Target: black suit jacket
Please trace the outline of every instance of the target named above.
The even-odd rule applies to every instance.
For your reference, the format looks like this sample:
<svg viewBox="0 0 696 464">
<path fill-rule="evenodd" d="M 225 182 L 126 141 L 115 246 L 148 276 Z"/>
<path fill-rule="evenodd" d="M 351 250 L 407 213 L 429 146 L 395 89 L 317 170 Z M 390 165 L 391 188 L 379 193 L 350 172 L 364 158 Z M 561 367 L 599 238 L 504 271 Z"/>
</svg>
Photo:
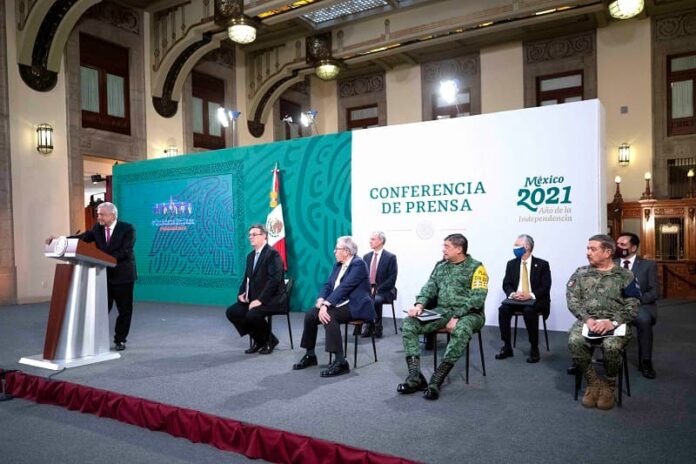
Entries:
<svg viewBox="0 0 696 464">
<path fill-rule="evenodd" d="M 531 290 L 534 294 L 536 298 L 535 307 L 543 313 L 545 320 L 550 315 L 550 290 L 552 282 L 549 263 L 542 259 L 532 255 L 532 265 L 530 271 L 530 278 Z M 507 298 L 512 293 L 517 291 L 520 277 L 520 270 L 521 258 L 517 258 L 508 261 L 503 282 L 503 289 Z"/>
<path fill-rule="evenodd" d="M 248 254 L 246 261 L 245 273 L 239 288 L 239 295 L 246 292 L 247 279 L 249 279 L 249 285 L 248 298 L 249 302 L 257 299 L 266 307 L 273 310 L 284 310 L 287 296 L 285 291 L 284 272 L 284 268 L 283 263 L 278 251 L 266 244 L 261 250 L 255 270 L 253 265 L 255 253 L 255 250 Z"/>
<path fill-rule="evenodd" d="M 358 319 L 366 321 L 374 321 L 376 314 L 372 299 L 370 295 L 370 287 L 368 270 L 364 261 L 358 257 L 353 257 L 338 286 L 334 289 L 335 283 L 339 274 L 342 264 L 338 263 L 335 264 L 328 280 L 322 287 L 319 297 L 324 299 L 330 306 L 339 306 L 347 300 L 351 315 L 354 319 Z"/>
<path fill-rule="evenodd" d="M 382 296 L 384 303 L 391 303 L 395 298 L 395 285 L 398 273 L 398 269 L 397 260 L 395 255 L 383 249 L 379 261 L 376 272 L 375 281 L 375 294 Z M 369 271 L 373 257 L 374 252 L 370 252 L 364 255 L 363 259 L 367 265 L 368 269 L 368 279 L 369 277 Z"/>
<path fill-rule="evenodd" d="M 136 264 L 133 250 L 136 238 L 134 228 L 131 224 L 121 221 L 117 221 L 116 226 L 112 232 L 109 242 L 106 242 L 105 230 L 103 226 L 96 224 L 89 230 L 77 237 L 86 242 L 94 242 L 98 249 L 114 257 L 117 261 L 116 267 L 112 268 L 107 268 L 107 282 L 110 284 L 122 284 L 133 283 L 137 279 Z"/>
</svg>

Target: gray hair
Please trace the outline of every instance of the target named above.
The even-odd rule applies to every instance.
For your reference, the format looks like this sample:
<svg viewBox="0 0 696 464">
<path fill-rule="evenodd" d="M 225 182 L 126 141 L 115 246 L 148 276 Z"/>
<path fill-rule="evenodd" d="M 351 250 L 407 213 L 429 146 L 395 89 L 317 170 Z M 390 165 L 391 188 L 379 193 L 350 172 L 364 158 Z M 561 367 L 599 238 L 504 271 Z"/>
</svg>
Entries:
<svg viewBox="0 0 696 464">
<path fill-rule="evenodd" d="M 375 231 L 371 234 L 374 236 L 377 236 L 380 240 L 383 246 L 386 242 L 386 237 L 383 231 Z"/>
<path fill-rule="evenodd" d="M 116 220 L 118 217 L 118 210 L 116 206 L 112 203 L 110 202 L 103 202 L 98 205 L 97 210 L 102 209 L 106 209 L 113 213 Z"/>
<path fill-rule="evenodd" d="M 534 248 L 534 240 L 530 235 L 524 234 L 520 234 L 517 239 L 522 239 L 529 250 L 532 251 Z"/>
<path fill-rule="evenodd" d="M 613 256 L 616 249 L 616 243 L 612 237 L 608 235 L 604 234 L 597 234 L 589 238 L 589 241 L 595 241 L 600 242 L 602 248 L 606 250 L 610 250 Z"/>
<path fill-rule="evenodd" d="M 337 239 L 337 247 L 344 248 L 353 256 L 357 255 L 358 251 L 357 245 L 354 241 L 351 236 L 342 236 Z"/>
</svg>

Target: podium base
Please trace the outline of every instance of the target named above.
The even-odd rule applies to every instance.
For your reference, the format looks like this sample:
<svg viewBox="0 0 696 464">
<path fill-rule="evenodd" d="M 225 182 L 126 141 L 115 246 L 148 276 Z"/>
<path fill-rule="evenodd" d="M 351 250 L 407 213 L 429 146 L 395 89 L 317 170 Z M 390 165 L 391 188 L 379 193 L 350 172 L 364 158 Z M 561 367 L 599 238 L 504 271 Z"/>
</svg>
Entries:
<svg viewBox="0 0 696 464">
<path fill-rule="evenodd" d="M 26 357 L 22 357 L 19 361 L 19 363 L 35 367 L 57 371 L 66 368 L 72 368 L 121 358 L 120 353 L 108 352 L 97 355 L 81 357 L 69 360 L 48 360 L 44 359 L 42 354 Z"/>
</svg>

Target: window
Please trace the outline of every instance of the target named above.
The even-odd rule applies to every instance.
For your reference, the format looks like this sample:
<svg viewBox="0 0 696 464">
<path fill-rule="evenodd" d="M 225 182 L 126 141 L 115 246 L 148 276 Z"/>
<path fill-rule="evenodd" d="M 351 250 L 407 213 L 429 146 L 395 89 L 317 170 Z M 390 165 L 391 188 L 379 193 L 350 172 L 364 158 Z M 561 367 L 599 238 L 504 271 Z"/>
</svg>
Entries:
<svg viewBox="0 0 696 464">
<path fill-rule="evenodd" d="M 82 128 L 93 128 L 130 135 L 129 78 L 129 50 L 85 34 L 80 34 L 80 73 L 82 124 Z"/>
<path fill-rule="evenodd" d="M 301 107 L 299 104 L 280 98 L 279 102 L 280 118 L 283 128 L 284 140 L 288 140 L 302 137 L 301 114 Z"/>
<path fill-rule="evenodd" d="M 583 71 L 573 71 L 552 75 L 541 76 L 537 77 L 537 106 L 544 106 L 579 101 L 583 100 Z"/>
<path fill-rule="evenodd" d="M 433 107 L 433 120 L 454 118 L 464 116 L 469 116 L 471 110 L 470 93 L 469 89 L 459 89 L 454 102 L 448 102 L 441 96 L 439 91 L 432 95 Z"/>
<path fill-rule="evenodd" d="M 696 102 L 694 92 L 694 83 L 696 79 L 696 53 L 669 56 L 667 60 L 668 66 L 667 74 L 668 96 L 668 136 L 683 135 L 696 133 L 696 118 L 693 113 Z"/>
<path fill-rule="evenodd" d="M 217 115 L 218 108 L 224 107 L 224 81 L 202 73 L 192 72 L 192 114 L 194 143 L 194 147 L 210 149 L 219 149 L 225 147 L 224 129 L 219 122 Z"/>
<path fill-rule="evenodd" d="M 379 126 L 378 109 L 378 104 L 377 104 L 348 108 L 346 110 L 346 114 L 347 130 L 356 130 Z"/>
<path fill-rule="evenodd" d="M 669 198 L 673 199 L 678 198 L 692 197 L 694 193 L 694 177 L 690 178 L 688 175 L 691 170 L 696 170 L 696 157 L 689 157 L 691 158 L 667 159 L 668 176 Z"/>
</svg>

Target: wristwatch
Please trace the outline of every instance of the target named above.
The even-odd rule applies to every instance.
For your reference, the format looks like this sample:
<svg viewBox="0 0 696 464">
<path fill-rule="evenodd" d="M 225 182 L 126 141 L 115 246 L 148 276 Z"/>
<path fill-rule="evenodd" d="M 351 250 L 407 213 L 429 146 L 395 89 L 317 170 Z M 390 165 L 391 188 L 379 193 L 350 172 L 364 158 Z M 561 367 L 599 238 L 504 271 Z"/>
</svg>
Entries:
<svg viewBox="0 0 696 464">
<path fill-rule="evenodd" d="M 614 328 L 618 327 L 619 325 L 620 324 L 616 321 L 612 321 L 612 324 Z"/>
</svg>

